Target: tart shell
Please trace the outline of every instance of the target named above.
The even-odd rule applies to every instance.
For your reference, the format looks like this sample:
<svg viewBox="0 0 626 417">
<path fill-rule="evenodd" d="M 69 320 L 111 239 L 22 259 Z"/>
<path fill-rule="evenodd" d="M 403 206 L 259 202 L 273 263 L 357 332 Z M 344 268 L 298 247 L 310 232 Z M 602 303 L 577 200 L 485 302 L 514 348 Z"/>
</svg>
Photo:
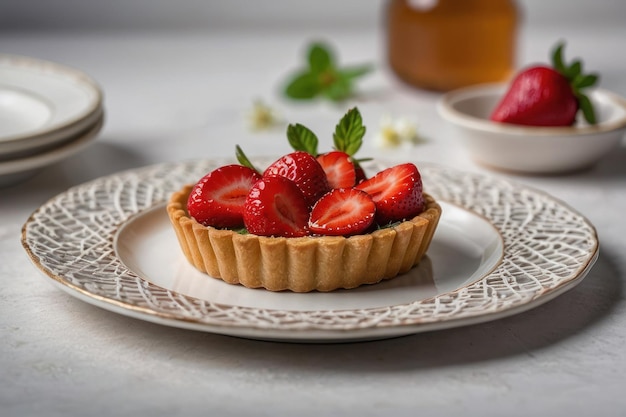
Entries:
<svg viewBox="0 0 626 417">
<path fill-rule="evenodd" d="M 347 237 L 337 236 L 313 236 L 293 238 L 267 237 L 250 234 L 240 234 L 235 231 L 204 226 L 188 215 L 186 208 L 187 200 L 193 185 L 187 185 L 172 195 L 167 205 L 167 211 L 184 255 L 193 266 L 202 272 L 231 284 L 239 284 L 251 288 L 263 288 L 273 291 L 289 290 L 295 292 L 330 291 L 341 288 L 348 289 L 393 278 L 408 271 L 419 263 L 429 247 L 441 214 L 441 207 L 430 195 L 424 194 L 425 210 L 415 217 L 392 227 L 380 229 L 368 234 Z"/>
</svg>

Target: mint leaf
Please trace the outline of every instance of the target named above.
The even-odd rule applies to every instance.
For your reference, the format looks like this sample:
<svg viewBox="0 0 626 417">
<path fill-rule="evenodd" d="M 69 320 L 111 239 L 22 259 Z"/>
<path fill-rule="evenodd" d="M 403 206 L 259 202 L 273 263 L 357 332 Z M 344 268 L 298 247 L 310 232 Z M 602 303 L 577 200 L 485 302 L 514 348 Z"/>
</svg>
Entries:
<svg viewBox="0 0 626 417">
<path fill-rule="evenodd" d="M 362 118 L 358 108 L 355 107 L 349 110 L 342 118 L 336 126 L 333 136 L 334 144 L 336 149 L 344 152 L 350 155 L 354 155 L 362 145 L 362 139 L 367 129 L 363 125 Z"/>
<path fill-rule="evenodd" d="M 296 99 L 311 99 L 318 95 L 321 89 L 321 86 L 317 77 L 313 74 L 307 71 L 308 72 L 301 72 L 292 77 L 292 78 L 288 83 L 285 89 L 285 93 L 288 97 Z"/>
<path fill-rule="evenodd" d="M 238 162 L 242 165 L 252 169 L 258 173 L 261 174 L 261 172 L 252 164 L 239 145 L 236 145 L 236 152 L 235 152 Z"/>
<path fill-rule="evenodd" d="M 321 44 L 318 43 L 311 45 L 308 55 L 309 67 L 310 71 L 314 73 L 319 73 L 325 71 L 334 66 L 334 60 L 329 49 L 325 46 Z"/>
<path fill-rule="evenodd" d="M 290 144 L 294 150 L 307 152 L 317 157 L 318 138 L 310 129 L 300 124 L 290 124 L 287 128 L 287 137 Z"/>
<path fill-rule="evenodd" d="M 369 73 L 373 70 L 373 66 L 369 65 L 363 65 L 359 66 L 348 67 L 344 68 L 339 71 L 340 76 L 351 80 L 360 77 Z"/>
<path fill-rule="evenodd" d="M 337 63 L 331 49 L 322 43 L 313 43 L 308 48 L 307 62 L 302 68 L 288 79 L 283 92 L 288 98 L 303 100 L 312 99 L 321 96 L 333 101 L 340 101 L 349 98 L 353 93 L 355 80 L 371 71 L 372 67 L 368 65 L 364 65 L 341 68 Z"/>
<path fill-rule="evenodd" d="M 322 93 L 327 97 L 333 101 L 341 101 L 347 99 L 352 93 L 352 83 L 346 78 L 342 78 L 340 77 L 333 80 L 333 82 L 327 85 L 322 89 Z"/>
</svg>

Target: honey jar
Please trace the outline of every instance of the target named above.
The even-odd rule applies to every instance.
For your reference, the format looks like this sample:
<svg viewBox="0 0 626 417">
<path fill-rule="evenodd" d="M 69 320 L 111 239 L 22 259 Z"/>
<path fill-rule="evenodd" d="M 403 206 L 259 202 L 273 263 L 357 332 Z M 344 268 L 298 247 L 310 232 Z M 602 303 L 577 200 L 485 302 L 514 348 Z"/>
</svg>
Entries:
<svg viewBox="0 0 626 417">
<path fill-rule="evenodd" d="M 503 81 L 511 76 L 515 68 L 516 31 L 518 22 L 518 11 L 514 0 L 391 0 L 387 3 L 386 16 L 387 48 L 389 66 L 397 76 L 408 83 L 417 87 L 434 90 L 444 91 L 479 83 Z"/>
</svg>

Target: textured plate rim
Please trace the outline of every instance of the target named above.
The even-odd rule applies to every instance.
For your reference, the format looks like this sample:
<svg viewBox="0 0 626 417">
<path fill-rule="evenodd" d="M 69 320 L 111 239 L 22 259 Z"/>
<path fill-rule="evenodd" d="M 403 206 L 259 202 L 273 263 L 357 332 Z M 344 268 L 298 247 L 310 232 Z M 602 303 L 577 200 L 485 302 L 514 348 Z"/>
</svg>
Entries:
<svg viewBox="0 0 626 417">
<path fill-rule="evenodd" d="M 566 204 L 543 192 L 505 180 L 478 174 L 461 172 L 453 169 L 429 164 L 420 164 L 420 170 L 426 168 L 425 179 L 429 174 L 467 176 L 478 181 L 492 180 L 506 188 L 535 197 L 554 205 L 575 218 L 578 226 L 584 226 L 586 238 L 589 242 L 589 247 L 582 250 L 584 257 L 573 271 L 547 288 L 537 288 L 503 308 L 488 308 L 459 315 L 425 317 L 422 313 L 399 320 L 384 320 L 396 308 L 410 308 L 423 302 L 418 301 L 404 305 L 381 308 L 363 309 L 366 314 L 383 317 L 368 324 L 341 323 L 330 326 L 315 324 L 315 318 L 330 311 L 289 312 L 278 309 L 257 309 L 261 314 L 292 313 L 297 318 L 309 320 L 314 316 L 312 322 L 291 324 L 287 326 L 270 322 L 257 323 L 208 320 L 204 317 L 186 316 L 178 311 L 166 311 L 149 308 L 95 293 L 72 283 L 61 274 L 54 271 L 42 264 L 41 257 L 29 239 L 29 233 L 37 216 L 59 198 L 66 194 L 110 180 L 120 180 L 193 166 L 203 166 L 201 161 L 190 161 L 186 163 L 166 163 L 127 171 L 100 178 L 72 188 L 45 203 L 30 216 L 22 228 L 22 244 L 34 265 L 64 290 L 84 301 L 121 314 L 156 323 L 170 326 L 237 336 L 274 340 L 315 342 L 372 339 L 396 336 L 479 323 L 505 317 L 533 308 L 550 300 L 578 284 L 586 275 L 597 259 L 599 247 L 596 230 L 589 221 Z M 184 303 L 192 303 L 196 300 L 156 286 L 135 275 L 132 271 L 124 271 L 138 287 L 144 287 L 150 291 L 160 291 L 174 303 Z M 468 290 L 471 286 L 484 284 L 490 279 L 497 279 L 492 271 L 470 284 L 454 291 L 434 297 L 436 303 L 445 304 L 446 297 L 454 297 Z M 490 218 L 466 205 L 447 197 L 440 186 L 439 191 L 427 190 L 437 198 L 459 206 L 484 217 Z M 505 255 L 495 269 L 507 269 L 503 265 L 510 261 L 511 254 L 505 241 Z M 233 309 L 242 310 L 237 306 L 222 306 L 200 301 L 202 308 Z M 117 224 L 115 230 L 132 216 L 150 207 L 138 207 L 135 211 Z M 507 233 L 492 220 L 492 224 L 507 238 Z M 167 195 L 161 195 L 152 204 L 161 203 Z M 212 159 L 208 164 L 213 166 L 222 163 Z M 115 232 L 111 231 L 107 238 L 111 243 Z M 180 177 L 177 184 L 182 185 Z"/>
</svg>

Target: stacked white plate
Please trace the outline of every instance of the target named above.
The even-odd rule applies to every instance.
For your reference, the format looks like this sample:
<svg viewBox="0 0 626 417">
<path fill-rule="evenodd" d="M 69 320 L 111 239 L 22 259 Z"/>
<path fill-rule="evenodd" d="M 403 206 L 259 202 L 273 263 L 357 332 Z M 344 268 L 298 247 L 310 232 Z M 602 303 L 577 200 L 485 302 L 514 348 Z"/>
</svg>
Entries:
<svg viewBox="0 0 626 417">
<path fill-rule="evenodd" d="M 0 186 L 12 185 L 28 178 L 46 166 L 60 161 L 78 152 L 90 144 L 102 127 L 104 118 L 103 97 L 101 89 L 94 80 L 82 72 L 60 64 L 27 57 L 0 54 Z"/>
</svg>

